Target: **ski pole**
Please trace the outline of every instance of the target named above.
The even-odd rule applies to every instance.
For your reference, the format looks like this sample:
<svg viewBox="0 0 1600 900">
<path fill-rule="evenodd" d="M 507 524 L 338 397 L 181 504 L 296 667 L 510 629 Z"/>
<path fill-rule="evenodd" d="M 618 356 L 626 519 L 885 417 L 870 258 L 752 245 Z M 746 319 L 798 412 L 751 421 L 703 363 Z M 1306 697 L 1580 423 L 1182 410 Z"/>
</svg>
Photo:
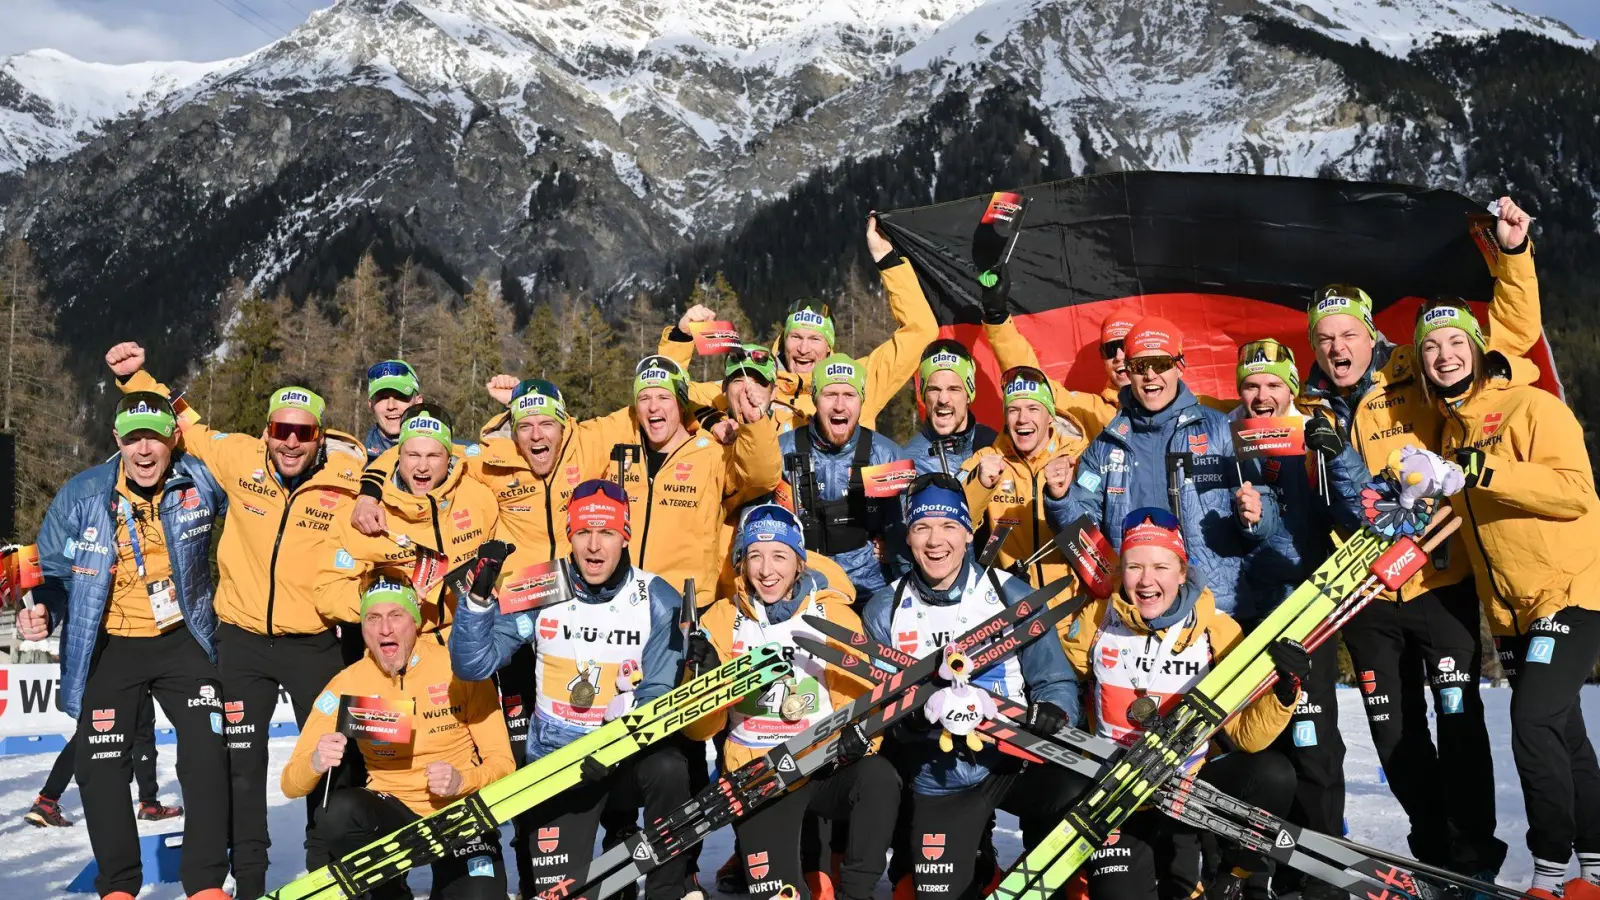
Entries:
<svg viewBox="0 0 1600 900">
<path fill-rule="evenodd" d="M 686 644 L 689 635 L 698 630 L 698 612 L 696 602 L 695 578 L 686 579 L 680 613 Z M 691 667 L 692 678 L 700 675 L 698 663 L 693 663 Z"/>
<path fill-rule="evenodd" d="M 1189 452 L 1169 452 L 1166 456 L 1166 468 L 1169 502 L 1172 512 L 1179 522 L 1180 532 L 1182 531 L 1181 494 L 1183 481 L 1183 473 L 1186 467 L 1192 466 L 1193 454 Z"/>
<path fill-rule="evenodd" d="M 947 456 L 946 447 L 947 438 L 940 437 L 935 439 L 935 445 L 937 448 L 940 461 L 941 471 L 946 475 L 950 474 Z"/>
</svg>

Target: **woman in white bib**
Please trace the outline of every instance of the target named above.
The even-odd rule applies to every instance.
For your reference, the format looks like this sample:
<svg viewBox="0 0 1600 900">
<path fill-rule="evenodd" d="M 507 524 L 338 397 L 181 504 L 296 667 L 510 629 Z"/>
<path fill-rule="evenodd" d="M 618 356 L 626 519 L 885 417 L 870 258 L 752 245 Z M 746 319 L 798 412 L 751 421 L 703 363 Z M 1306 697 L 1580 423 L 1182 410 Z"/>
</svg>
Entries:
<svg viewBox="0 0 1600 900">
<path fill-rule="evenodd" d="M 1092 708 L 1096 731 L 1102 736 L 1130 745 L 1147 724 L 1171 710 L 1241 639 L 1241 629 L 1229 616 L 1218 611 L 1209 587 L 1189 582 L 1188 555 L 1175 517 L 1164 509 L 1148 507 L 1131 511 L 1122 524 L 1121 585 L 1095 615 L 1087 617 Z M 1277 815 L 1287 814 L 1295 790 L 1296 774 L 1288 758 L 1269 748 L 1289 722 L 1310 669 L 1310 657 L 1300 644 L 1282 639 L 1268 648 L 1279 675 L 1273 690 L 1223 725 L 1229 748 L 1208 755 L 1203 749 L 1187 762 L 1189 770 L 1228 793 Z M 1094 855 L 1086 867 L 1090 900 L 1173 900 L 1192 896 L 1201 879 L 1198 835 L 1152 808 L 1135 813 Z M 1269 869 L 1265 858 L 1225 851 L 1226 864 L 1207 896 L 1236 896 L 1243 881 L 1243 897 L 1267 898 Z"/>
<path fill-rule="evenodd" d="M 823 641 L 825 636 L 802 621 L 805 615 L 817 616 L 859 633 L 863 627 L 845 594 L 827 587 L 807 569 L 803 530 L 792 512 L 774 503 L 749 509 L 734 539 L 733 552 L 738 575 L 731 595 L 719 598 L 701 617 L 701 630 L 690 637 L 685 657 L 702 671 L 766 643 L 781 643 L 793 665 L 793 674 L 729 709 L 707 717 L 685 731 L 693 739 L 706 739 L 725 729 L 724 770 L 733 771 L 804 730 L 817 719 L 854 700 L 870 688 L 794 647 L 797 634 Z M 739 850 L 752 897 L 772 896 L 788 885 L 802 900 L 831 895 L 850 900 L 870 900 L 881 875 L 897 815 L 901 782 L 895 770 L 852 726 L 840 732 L 839 756 L 831 766 L 735 825 Z M 849 825 L 848 845 L 833 872 L 805 871 L 801 849 L 802 826 L 808 812 Z"/>
</svg>

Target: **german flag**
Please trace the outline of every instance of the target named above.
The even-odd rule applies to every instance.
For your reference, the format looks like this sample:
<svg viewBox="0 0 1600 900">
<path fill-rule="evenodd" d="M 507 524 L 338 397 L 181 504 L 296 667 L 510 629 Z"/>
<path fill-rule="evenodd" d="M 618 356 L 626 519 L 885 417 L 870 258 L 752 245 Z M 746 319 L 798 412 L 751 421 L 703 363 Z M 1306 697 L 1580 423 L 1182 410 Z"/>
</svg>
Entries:
<svg viewBox="0 0 1600 900">
<path fill-rule="evenodd" d="M 1438 295 L 1469 300 L 1482 318 L 1494 285 L 1486 260 L 1498 253 L 1487 205 L 1453 192 L 1402 185 L 1301 178 L 1166 172 L 1120 172 L 1052 182 L 1016 190 L 1026 201 L 1010 264 L 1010 309 L 1021 332 L 1034 346 L 1047 373 L 1073 390 L 1099 392 L 1106 384 L 1098 350 L 1100 324 L 1111 313 L 1164 315 L 1185 331 L 1186 381 L 1197 393 L 1233 398 L 1237 346 L 1273 336 L 1294 350 L 1303 378 L 1314 364 L 1306 333 L 1305 309 L 1314 290 L 1328 283 L 1360 286 L 1374 299 L 1378 328 L 1394 342 L 1409 342 L 1419 303 Z M 979 416 L 998 421 L 997 367 L 982 334 L 975 231 L 995 197 L 989 195 L 884 213 L 879 219 L 901 253 L 911 261 L 946 335 L 972 346 L 979 365 Z M 1547 342 L 1542 339 L 1531 355 L 1545 373 L 1539 385 L 1561 395 Z"/>
</svg>

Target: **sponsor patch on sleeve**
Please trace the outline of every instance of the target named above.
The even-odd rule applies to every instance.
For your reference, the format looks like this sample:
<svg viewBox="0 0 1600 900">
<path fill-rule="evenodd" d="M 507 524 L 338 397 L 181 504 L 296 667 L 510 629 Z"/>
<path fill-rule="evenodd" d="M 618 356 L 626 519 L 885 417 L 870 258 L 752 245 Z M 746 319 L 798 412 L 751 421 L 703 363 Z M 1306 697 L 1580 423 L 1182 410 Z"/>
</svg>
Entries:
<svg viewBox="0 0 1600 900">
<path fill-rule="evenodd" d="M 317 710 L 325 715 L 332 715 L 337 711 L 339 704 L 339 697 L 326 689 L 318 698 L 315 704 Z"/>
<path fill-rule="evenodd" d="M 1076 483 L 1088 491 L 1095 491 L 1099 489 L 1102 479 L 1099 474 L 1088 470 L 1083 470 L 1078 476 Z"/>
</svg>

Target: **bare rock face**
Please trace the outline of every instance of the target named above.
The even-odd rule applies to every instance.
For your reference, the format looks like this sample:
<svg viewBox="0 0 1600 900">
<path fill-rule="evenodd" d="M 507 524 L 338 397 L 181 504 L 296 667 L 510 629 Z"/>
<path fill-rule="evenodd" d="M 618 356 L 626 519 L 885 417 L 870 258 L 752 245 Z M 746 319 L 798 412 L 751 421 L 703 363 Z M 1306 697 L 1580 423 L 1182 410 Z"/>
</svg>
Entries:
<svg viewBox="0 0 1600 900">
<path fill-rule="evenodd" d="M 1474 183 L 1463 149 L 1472 134 L 1457 85 L 1434 80 L 1414 104 L 1375 94 L 1368 69 L 1407 63 L 1442 41 L 1469 41 L 1515 29 L 1592 54 L 1594 45 L 1562 26 L 1481 0 L 1103 0 L 344 0 L 255 54 L 219 62 L 93 66 L 47 51 L 0 62 L 0 227 L 34 244 L 53 291 L 69 312 L 62 327 L 86 353 L 112 333 L 140 335 L 190 357 L 216 335 L 215 293 L 232 276 L 300 294 L 329 286 L 371 244 L 391 261 L 410 256 L 457 286 L 487 274 L 523 307 L 556 293 L 606 294 L 657 281 L 692 248 L 728 238 L 798 186 L 857 161 L 901 154 L 943 101 L 1003 90 L 1030 118 L 1014 149 L 1059 174 L 1122 167 L 1393 178 L 1456 188 Z M 925 156 L 927 197 L 894 194 L 903 203 L 979 188 L 936 147 L 988 122 L 942 123 Z"/>
</svg>

